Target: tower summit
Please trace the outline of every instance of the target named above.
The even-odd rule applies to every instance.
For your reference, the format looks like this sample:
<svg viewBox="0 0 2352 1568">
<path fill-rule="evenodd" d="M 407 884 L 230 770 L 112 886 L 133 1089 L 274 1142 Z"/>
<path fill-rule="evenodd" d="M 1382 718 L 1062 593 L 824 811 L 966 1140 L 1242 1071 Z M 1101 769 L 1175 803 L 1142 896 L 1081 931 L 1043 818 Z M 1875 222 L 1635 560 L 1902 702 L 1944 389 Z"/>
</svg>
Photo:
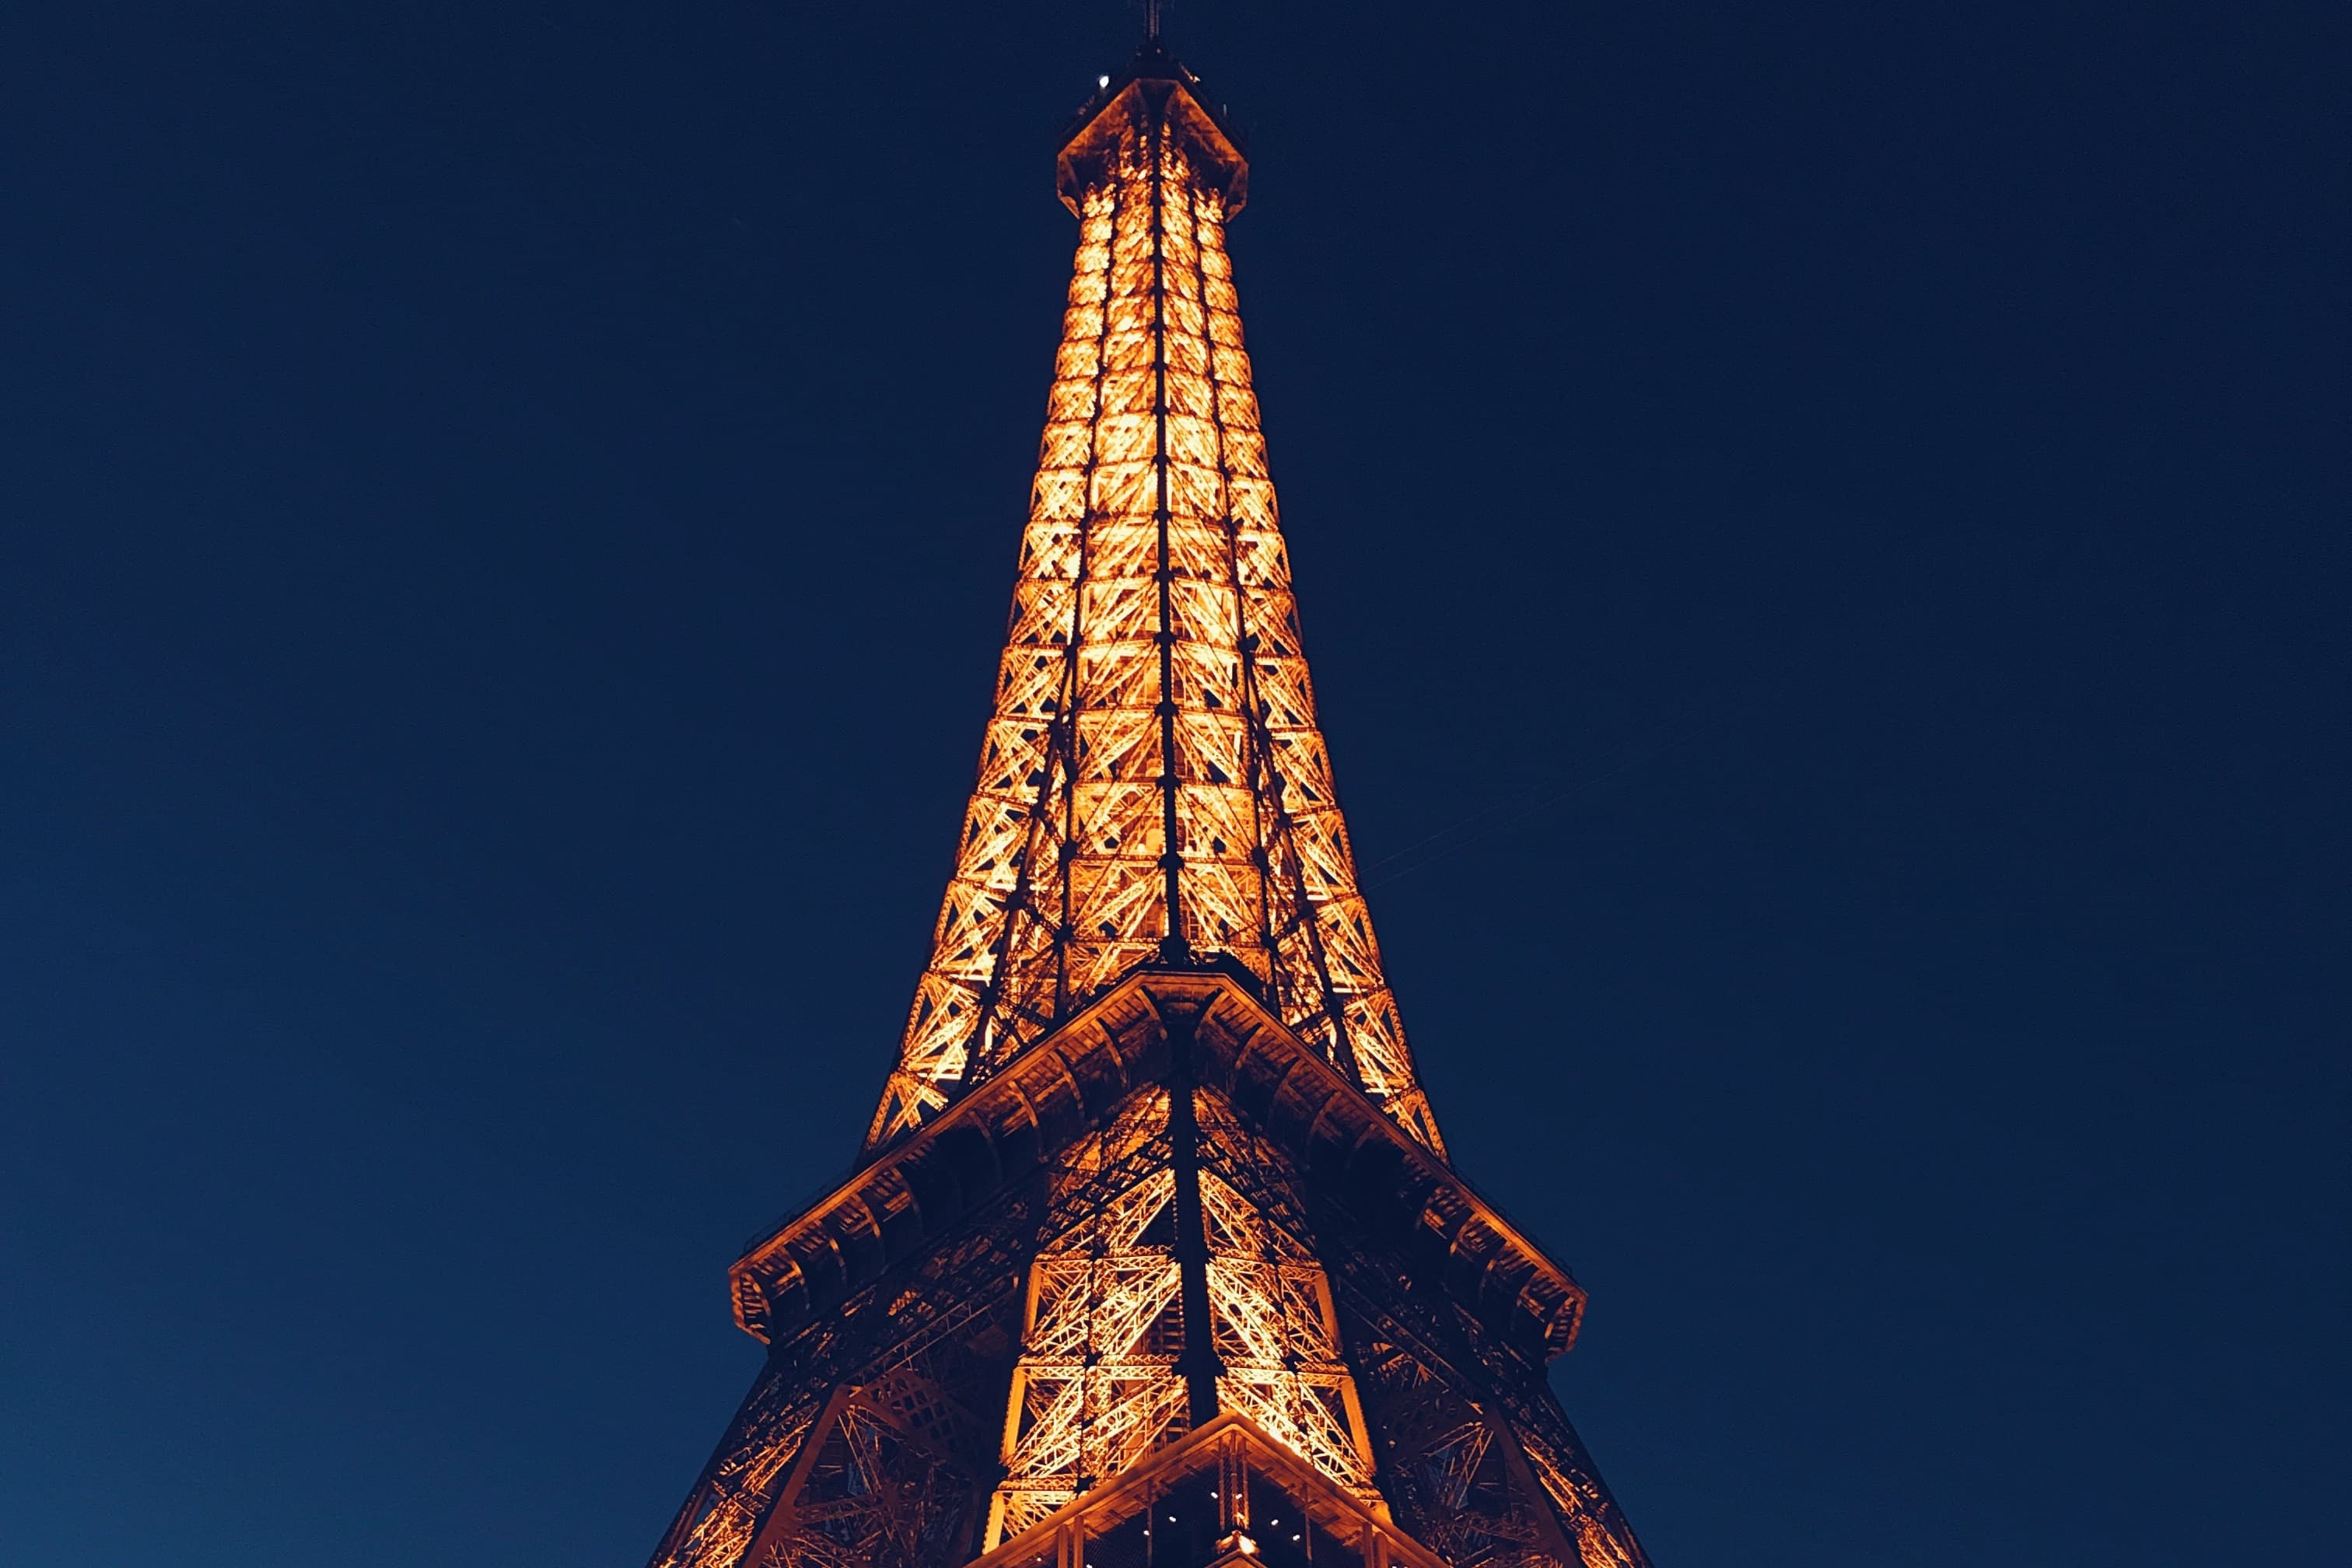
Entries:
<svg viewBox="0 0 2352 1568">
<path fill-rule="evenodd" d="M 1548 1386 L 1543 1366 L 1575 1340 L 1585 1297 L 1572 1279 L 1454 1175 L 1415 1073 L 1360 888 L 1313 703 L 1223 234 L 1246 195 L 1247 163 L 1219 113 L 1159 41 L 1155 5 L 1144 47 L 1084 107 L 1057 157 L 1058 190 L 1081 226 L 993 709 L 930 952 L 856 1173 L 809 1211 L 753 1244 L 730 1270 L 737 1321 L 771 1348 L 767 1363 L 652 1563 L 673 1568 L 1192 1568 L 1256 1557 L 1277 1568 L 1645 1568 L 1647 1561 Z"/>
</svg>

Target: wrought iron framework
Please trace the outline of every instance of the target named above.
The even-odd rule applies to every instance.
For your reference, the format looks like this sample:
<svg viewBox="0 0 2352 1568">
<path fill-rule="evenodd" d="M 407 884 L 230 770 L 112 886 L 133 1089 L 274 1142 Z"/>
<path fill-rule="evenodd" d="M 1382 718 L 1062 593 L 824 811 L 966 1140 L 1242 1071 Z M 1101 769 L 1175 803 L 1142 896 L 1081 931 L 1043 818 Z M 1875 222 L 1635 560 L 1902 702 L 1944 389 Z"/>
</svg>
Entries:
<svg viewBox="0 0 2352 1568">
<path fill-rule="evenodd" d="M 769 1345 L 769 1360 L 652 1561 L 665 1568 L 1205 1568 L 1260 1556 L 1265 1568 L 1647 1568 L 1647 1560 L 1546 1382 L 1545 1363 L 1574 1343 L 1585 1299 L 1572 1279 L 1453 1173 L 1417 1083 L 1364 911 L 1314 713 L 1222 239 L 1246 168 L 1188 75 L 1152 41 L 1091 105 L 1061 153 L 1062 193 L 1081 219 L 1080 247 L 996 707 L 930 962 L 861 1163 L 841 1188 L 749 1249 L 730 1271 L 738 1322 Z"/>
<path fill-rule="evenodd" d="M 869 1151 L 908 1134 L 1139 963 L 1158 957 L 1228 954 L 1258 976 L 1287 1022 L 1432 1150 L 1444 1147 L 1419 1086 L 1357 878 L 1315 707 L 1223 231 L 1243 192 L 1245 164 L 1177 65 L 1148 50 L 1143 70 L 1104 94 L 1061 156 L 1063 191 L 1081 226 L 995 703 L 950 880 L 898 1057 L 868 1134 Z"/>
<path fill-rule="evenodd" d="M 1007 1403 L 1003 1467 L 985 1539 L 990 1548 L 1038 1524 L 1100 1480 L 1127 1471 L 1219 1410 L 1238 1411 L 1340 1486 L 1371 1500 L 1372 1455 L 1353 1380 L 1341 1355 L 1332 1291 L 1309 1239 L 1276 1217 L 1298 1207 L 1252 1202 L 1218 1172 L 1241 1157 L 1248 1134 L 1211 1094 L 1182 1087 L 1149 1089 L 1131 1099 L 1104 1130 L 1073 1143 L 1055 1178 L 1055 1231 L 1030 1267 L 1026 1331 Z"/>
</svg>

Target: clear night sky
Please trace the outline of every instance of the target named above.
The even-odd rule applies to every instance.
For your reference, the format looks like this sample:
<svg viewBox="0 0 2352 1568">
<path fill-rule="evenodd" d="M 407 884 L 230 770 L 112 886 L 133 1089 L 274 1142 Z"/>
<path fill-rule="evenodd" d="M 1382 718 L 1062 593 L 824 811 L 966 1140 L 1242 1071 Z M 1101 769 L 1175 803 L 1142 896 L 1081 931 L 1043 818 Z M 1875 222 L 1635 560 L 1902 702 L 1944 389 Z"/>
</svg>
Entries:
<svg viewBox="0 0 2352 1568">
<path fill-rule="evenodd" d="M 1329 5 L 1201 0 L 1171 13 L 1171 41 L 1252 132 L 1254 199 L 1231 237 L 1326 724 L 1402 1010 L 1457 1160 L 1591 1289 L 1587 1333 L 1555 1381 L 1660 1565 L 2318 1564 L 2344 1550 L 2347 921 L 2343 10 L 2329 4 Z M 1050 188 L 1054 134 L 1139 26 L 1116 0 L 928 6 L 434 0 L 395 5 L 18 4 L 0 24 L 0 1557 L 14 1564 L 627 1566 L 651 1550 L 760 1358 L 729 1321 L 722 1272 L 743 1239 L 845 1170 L 897 1039 L 978 749 L 1074 235 Z"/>
</svg>

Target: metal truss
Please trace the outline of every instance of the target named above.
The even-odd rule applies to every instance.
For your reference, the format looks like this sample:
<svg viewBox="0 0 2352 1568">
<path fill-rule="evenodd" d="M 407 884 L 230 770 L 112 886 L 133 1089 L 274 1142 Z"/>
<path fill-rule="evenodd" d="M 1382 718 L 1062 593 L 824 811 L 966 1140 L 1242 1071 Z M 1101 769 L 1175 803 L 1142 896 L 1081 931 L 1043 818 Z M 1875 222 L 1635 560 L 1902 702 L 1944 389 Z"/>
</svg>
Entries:
<svg viewBox="0 0 2352 1568">
<path fill-rule="evenodd" d="M 1044 1197 L 1030 1184 L 1004 1193 L 935 1250 L 771 1347 L 770 1358 L 652 1562 L 652 1568 L 782 1568 L 833 1563 L 929 1568 L 966 1558 L 980 1519 L 979 1479 L 992 1471 L 998 1412 L 1021 1324 L 1022 1283 L 1045 1214 Z"/>
<path fill-rule="evenodd" d="M 1381 1487 L 1416 1534 L 1455 1568 L 1650 1568 L 1646 1556 L 1551 1391 L 1543 1366 L 1504 1343 L 1460 1308 L 1402 1282 L 1391 1247 L 1372 1242 L 1334 1205 L 1323 1205 L 1319 1215 L 1325 1245 L 1339 1258 L 1340 1320 L 1381 1451 Z"/>
<path fill-rule="evenodd" d="M 1647 1561 L 1545 1382 L 1544 1361 L 1569 1346 L 1580 1295 L 1468 1191 L 1229 977 L 1151 970 L 1116 991 L 912 1142 L 854 1173 L 845 1187 L 746 1255 L 772 1271 L 757 1331 L 774 1334 L 770 1361 L 654 1562 L 664 1568 L 940 1568 L 1045 1538 L 1217 1421 L 1238 1419 L 1363 1516 L 1410 1533 L 1438 1568 L 1647 1568 Z M 808 1282 L 826 1258 L 838 1260 L 839 1295 Z"/>
<path fill-rule="evenodd" d="M 1156 1087 L 1139 1093 L 1104 1130 L 1081 1139 L 1066 1152 L 1053 1179 L 1052 1231 L 1030 1269 L 1025 1329 L 1006 1407 L 1002 1456 L 1003 1478 L 993 1497 L 984 1543 L 990 1548 L 1042 1522 L 1098 1481 L 1124 1473 L 1192 1428 L 1184 1351 L 1203 1342 L 1213 1353 L 1216 1407 L 1242 1414 L 1334 1481 L 1371 1499 L 1372 1456 L 1351 1378 L 1339 1348 L 1337 1321 L 1325 1272 L 1308 1247 L 1208 1169 L 1210 1142 L 1239 1132 L 1229 1113 L 1200 1115 L 1196 1247 L 1185 1247 L 1182 1158 L 1171 1127 L 1171 1090 Z M 1196 1254 L 1204 1286 L 1206 1324 L 1190 1321 L 1181 1295 L 1187 1252 Z M 1197 1111 L 1212 1096 L 1187 1088 Z"/>
<path fill-rule="evenodd" d="M 898 1056 L 868 1134 L 869 1152 L 905 1137 L 1139 963 L 1173 955 L 1228 954 L 1254 973 L 1287 1023 L 1433 1151 L 1443 1146 L 1417 1080 L 1360 887 L 1316 711 L 1223 236 L 1239 155 L 1174 81 L 1138 81 L 1109 100 L 1063 156 L 1086 173 L 1070 195 L 1081 228 L 995 701 L 954 866 Z"/>
<path fill-rule="evenodd" d="M 1054 1175 L 1050 1237 L 1031 1267 L 1023 1352 L 1013 1372 L 1003 1430 L 1003 1480 L 992 1500 L 987 1545 L 1029 1528 L 1070 1500 L 1086 1485 L 1125 1469 L 1185 1425 L 1185 1385 L 1175 1367 L 1181 1349 L 1180 1280 L 1171 1212 L 1174 1191 L 1166 1091 L 1154 1088 L 1139 1094 L 1107 1129 L 1080 1140 L 1064 1154 Z"/>
<path fill-rule="evenodd" d="M 1400 1237 L 1360 1223 L 1345 1206 L 1302 1178 L 1288 1156 L 1215 1096 L 1202 1096 L 1202 1192 L 1222 1185 L 1269 1229 L 1282 1228 L 1332 1258 L 1343 1297 L 1334 1321 L 1348 1325 L 1343 1364 L 1354 1373 L 1348 1396 L 1363 1400 L 1361 1417 L 1377 1438 L 1379 1486 L 1422 1541 L 1455 1568 L 1643 1568 L 1649 1563 L 1549 1389 L 1542 1364 L 1503 1343 L 1462 1309 L 1412 1287 Z"/>
</svg>

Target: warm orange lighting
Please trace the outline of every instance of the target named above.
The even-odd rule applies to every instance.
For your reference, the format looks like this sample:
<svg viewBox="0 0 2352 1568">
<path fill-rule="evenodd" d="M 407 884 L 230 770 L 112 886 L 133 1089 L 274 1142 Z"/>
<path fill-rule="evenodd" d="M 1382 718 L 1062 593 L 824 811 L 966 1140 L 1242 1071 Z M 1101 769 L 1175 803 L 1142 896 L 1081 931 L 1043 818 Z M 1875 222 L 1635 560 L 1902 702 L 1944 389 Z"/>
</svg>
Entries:
<svg viewBox="0 0 2352 1568">
<path fill-rule="evenodd" d="M 1064 154 L 1066 193 L 1081 216 L 1079 238 L 995 704 L 955 864 L 900 1051 L 869 1134 L 869 1150 L 901 1138 L 1136 965 L 1158 956 L 1228 954 L 1255 974 L 1285 1019 L 1423 1143 L 1443 1152 L 1382 971 L 1318 724 L 1223 231 L 1239 187 L 1239 158 L 1181 86 L 1137 81 L 1117 95 Z"/>
<path fill-rule="evenodd" d="M 1008 1402 L 1002 1459 L 1005 1478 L 993 1495 L 984 1542 L 988 1549 L 1033 1527 L 1075 1500 L 1086 1479 L 1121 1475 L 1185 1432 L 1185 1384 L 1176 1366 L 1188 1328 L 1180 1308 L 1169 1095 L 1156 1089 L 1132 1099 L 1111 1126 L 1065 1152 L 1053 1182 L 1054 1234 L 1031 1265 L 1026 1330 Z M 1215 1384 L 1220 1408 L 1244 1414 L 1273 1439 L 1370 1505 L 1375 1502 L 1370 1447 L 1353 1382 L 1341 1355 L 1328 1282 L 1307 1245 L 1237 1193 L 1213 1168 L 1264 1167 L 1275 1162 L 1213 1098 L 1195 1093 L 1203 1164 L 1198 1177 L 1207 1242 L 1208 1323 L 1200 1328 L 1223 1366 Z"/>
</svg>

